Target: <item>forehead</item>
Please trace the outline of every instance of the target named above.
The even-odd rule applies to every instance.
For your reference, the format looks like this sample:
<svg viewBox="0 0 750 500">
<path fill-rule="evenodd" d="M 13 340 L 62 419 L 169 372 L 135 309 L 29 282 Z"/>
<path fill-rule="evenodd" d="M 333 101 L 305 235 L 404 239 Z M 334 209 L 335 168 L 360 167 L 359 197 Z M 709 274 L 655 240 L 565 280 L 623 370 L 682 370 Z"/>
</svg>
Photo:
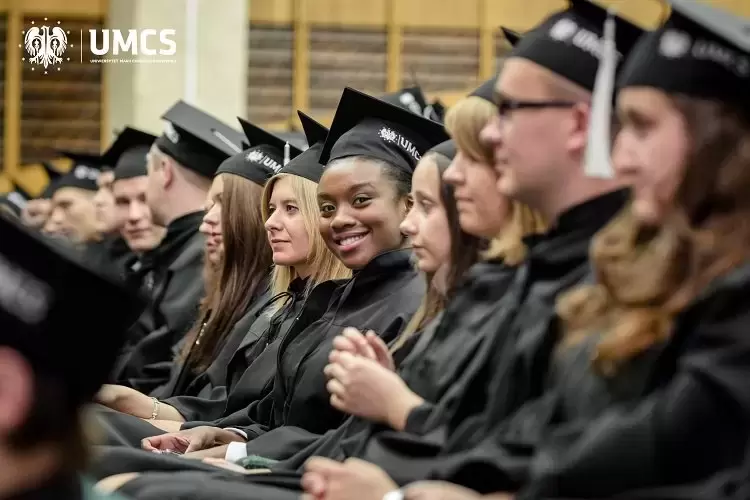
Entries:
<svg viewBox="0 0 750 500">
<path fill-rule="evenodd" d="M 437 164 L 431 158 L 425 158 L 417 165 L 412 178 L 412 191 L 419 191 L 431 194 L 435 194 L 439 192 L 440 186 L 440 177 Z"/>
<path fill-rule="evenodd" d="M 549 78 L 548 71 L 544 68 L 524 58 L 509 58 L 504 64 L 497 81 L 495 90 L 499 93 L 518 99 L 540 97 L 545 97 L 548 93 L 548 86 Z"/>
<path fill-rule="evenodd" d="M 53 196 L 52 201 L 55 203 L 78 201 L 85 201 L 90 200 L 94 193 L 83 189 L 71 187 L 63 187 L 56 190 Z"/>
<path fill-rule="evenodd" d="M 383 169 L 377 162 L 365 159 L 355 158 L 337 161 L 325 169 L 319 184 L 319 193 L 344 193 L 363 184 L 368 184 L 377 185 L 383 182 Z"/>
<path fill-rule="evenodd" d="M 285 176 L 275 181 L 272 190 L 270 198 L 273 200 L 291 200 L 296 199 L 296 194 L 293 187 L 292 177 L 288 176 Z"/>
<path fill-rule="evenodd" d="M 136 195 L 147 190 L 148 182 L 147 176 L 139 176 L 125 179 L 120 179 L 113 183 L 112 186 L 113 192 L 117 195 L 123 196 Z"/>
</svg>

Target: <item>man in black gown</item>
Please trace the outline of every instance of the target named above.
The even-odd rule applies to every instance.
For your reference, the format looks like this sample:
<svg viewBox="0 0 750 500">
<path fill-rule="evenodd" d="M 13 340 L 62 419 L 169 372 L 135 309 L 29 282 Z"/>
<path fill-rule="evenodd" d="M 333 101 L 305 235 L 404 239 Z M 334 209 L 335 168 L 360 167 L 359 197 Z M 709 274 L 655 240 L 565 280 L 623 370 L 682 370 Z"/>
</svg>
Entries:
<svg viewBox="0 0 750 500">
<path fill-rule="evenodd" d="M 168 380 L 176 347 L 195 320 L 204 290 L 202 271 L 203 266 L 204 239 L 198 230 L 204 214 L 203 208 L 213 175 L 222 161 L 241 149 L 243 135 L 215 118 L 179 100 L 162 118 L 167 122 L 164 134 L 155 140 L 147 156 L 147 184 L 146 198 L 154 224 L 166 227 L 166 233 L 158 248 L 142 254 L 129 279 L 138 284 L 143 284 L 151 302 L 144 313 L 129 331 L 128 343 L 113 373 L 112 381 L 147 393 Z"/>
</svg>

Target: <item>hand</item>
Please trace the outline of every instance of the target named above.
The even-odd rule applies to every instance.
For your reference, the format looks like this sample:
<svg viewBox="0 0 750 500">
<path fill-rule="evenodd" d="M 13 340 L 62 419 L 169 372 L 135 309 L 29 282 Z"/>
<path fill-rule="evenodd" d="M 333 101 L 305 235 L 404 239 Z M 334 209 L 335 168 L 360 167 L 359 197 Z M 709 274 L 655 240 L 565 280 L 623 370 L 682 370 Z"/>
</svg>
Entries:
<svg viewBox="0 0 750 500">
<path fill-rule="evenodd" d="M 214 427 L 205 426 L 195 428 L 167 434 L 147 438 L 141 441 L 142 448 L 149 451 L 162 450 L 171 450 L 181 453 L 190 453 L 223 445 L 234 441 L 245 442 L 240 436 L 230 431 Z"/>
<path fill-rule="evenodd" d="M 353 498 L 360 500 L 381 500 L 386 493 L 399 488 L 379 467 L 364 461 L 356 459 L 349 459 L 343 463 L 324 458 L 316 457 L 309 460 L 305 467 L 306 471 L 302 480 L 302 486 L 305 491 L 304 499 L 313 500 L 347 500 Z"/>
<path fill-rule="evenodd" d="M 420 481 L 404 488 L 404 496 L 405 500 L 478 500 L 483 497 L 472 490 L 456 485 L 450 483 L 438 481 Z"/>
<path fill-rule="evenodd" d="M 228 449 L 228 445 L 222 445 L 196 451 L 186 452 L 184 456 L 187 458 L 203 460 L 206 459 L 223 459 L 226 455 Z"/>
<path fill-rule="evenodd" d="M 324 372 L 329 379 L 327 388 L 331 396 L 331 405 L 341 411 L 376 422 L 385 423 L 397 430 L 403 430 L 410 412 L 425 401 L 412 392 L 397 374 L 384 368 L 374 361 L 353 355 L 347 352 L 335 351 L 330 358 L 333 362 L 324 368 Z"/>
<path fill-rule="evenodd" d="M 387 346 L 377 334 L 371 330 L 363 335 L 358 329 L 351 327 L 343 329 L 342 335 L 337 336 L 334 340 L 333 345 L 334 349 L 332 353 L 338 351 L 343 351 L 375 361 L 390 370 L 395 370 L 393 359 Z"/>
</svg>

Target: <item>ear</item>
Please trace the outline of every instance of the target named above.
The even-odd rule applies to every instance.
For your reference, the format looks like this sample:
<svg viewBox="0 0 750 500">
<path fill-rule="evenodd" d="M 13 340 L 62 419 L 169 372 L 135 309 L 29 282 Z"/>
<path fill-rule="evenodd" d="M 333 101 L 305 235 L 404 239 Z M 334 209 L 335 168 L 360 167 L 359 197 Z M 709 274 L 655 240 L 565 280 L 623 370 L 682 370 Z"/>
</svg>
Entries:
<svg viewBox="0 0 750 500">
<path fill-rule="evenodd" d="M 571 111 L 571 118 L 569 123 L 568 138 L 567 145 L 570 152 L 577 154 L 582 155 L 585 150 L 587 144 L 591 109 L 591 105 L 587 103 L 579 103 L 574 105 Z"/>
<path fill-rule="evenodd" d="M 162 163 L 161 167 L 162 173 L 163 188 L 166 189 L 170 187 L 173 183 L 175 179 L 176 174 L 174 165 L 171 160 L 164 158 L 166 159 L 162 159 Z"/>
<path fill-rule="evenodd" d="M 7 347 L 0 347 L 0 436 L 5 436 L 21 426 L 27 417 L 31 408 L 34 396 L 34 376 L 33 371 L 27 360 L 16 351 Z"/>
</svg>

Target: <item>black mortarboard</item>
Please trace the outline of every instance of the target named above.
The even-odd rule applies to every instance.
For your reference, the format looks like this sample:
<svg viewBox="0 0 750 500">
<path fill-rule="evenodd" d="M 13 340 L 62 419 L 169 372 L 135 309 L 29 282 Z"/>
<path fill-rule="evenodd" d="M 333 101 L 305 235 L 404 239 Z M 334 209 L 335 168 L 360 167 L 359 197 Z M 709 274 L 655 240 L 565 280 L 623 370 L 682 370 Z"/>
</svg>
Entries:
<svg viewBox="0 0 750 500">
<path fill-rule="evenodd" d="M 242 134 L 214 117 L 182 101 L 179 101 L 160 118 L 167 121 L 164 134 L 155 140 L 155 144 L 159 149 L 185 167 L 205 177 L 212 177 L 221 163 L 229 157 L 241 152 L 243 138 Z"/>
<path fill-rule="evenodd" d="M 151 146 L 156 139 L 156 136 L 130 127 L 127 127 L 120 132 L 113 143 L 103 155 L 103 161 L 105 164 L 113 167 L 115 176 L 115 180 L 124 179 L 147 175 L 146 164 L 146 155 Z"/>
<path fill-rule="evenodd" d="M 515 31 L 505 27 L 500 27 L 506 39 L 511 46 L 515 46 L 522 38 L 521 34 Z"/>
<path fill-rule="evenodd" d="M 141 311 L 144 304 L 140 298 L 117 283 L 97 274 L 81 261 L 77 253 L 9 219 L 0 219 L 0 282 L 4 284 L 4 293 L 0 294 L 0 345 L 8 346 L 23 355 L 37 374 L 44 374 L 60 381 L 64 391 L 63 396 L 71 411 L 89 400 L 106 380 L 125 337 L 125 332 Z M 80 293 L 70 293 L 73 285 Z"/>
<path fill-rule="evenodd" d="M 527 59 L 589 90 L 593 90 L 602 48 L 602 38 L 608 11 L 588 0 L 569 0 L 570 5 L 568 9 L 553 14 L 532 30 L 524 35 L 508 56 Z M 640 28 L 618 16 L 614 16 L 616 27 L 616 45 L 621 55 L 620 62 L 628 54 L 639 38 L 644 32 Z"/>
<path fill-rule="evenodd" d="M 442 123 L 444 120 L 445 114 L 447 109 L 443 103 L 439 99 L 435 99 L 425 110 L 424 116 L 434 121 Z"/>
<path fill-rule="evenodd" d="M 666 92 L 684 94 L 700 98 L 715 99 L 739 104 L 750 109 L 750 19 L 734 15 L 704 3 L 682 0 L 670 0 L 672 7 L 671 15 L 662 28 L 643 36 L 623 67 L 618 84 L 619 88 L 641 86 L 658 88 Z"/>
<path fill-rule="evenodd" d="M 387 162 L 407 172 L 411 173 L 423 154 L 431 147 L 449 138 L 441 124 L 383 101 L 347 87 L 341 97 L 328 135 L 319 160 L 324 165 L 334 160 L 354 156 L 365 156 Z"/>
<path fill-rule="evenodd" d="M 300 120 L 302 124 L 309 147 L 299 155 L 282 168 L 279 173 L 290 174 L 305 178 L 318 184 L 324 168 L 319 162 L 319 157 L 328 134 L 328 129 L 301 111 L 297 111 Z"/>
<path fill-rule="evenodd" d="M 15 190 L 5 194 L 0 195 L 0 204 L 9 208 L 18 216 L 20 216 L 23 209 L 30 198 L 22 192 L 22 188 L 16 187 Z"/>
<path fill-rule="evenodd" d="M 54 189 L 57 190 L 61 188 L 69 187 L 92 191 L 98 191 L 97 181 L 100 174 L 103 163 L 101 155 L 96 155 L 85 153 L 81 153 L 66 151 L 61 151 L 62 155 L 70 159 L 73 163 L 69 171 L 61 176 L 55 183 Z"/>
<path fill-rule="evenodd" d="M 479 87 L 469 94 L 469 97 L 478 97 L 487 101 L 494 103 L 494 98 L 495 88 L 497 80 L 497 76 L 494 76 L 480 85 Z"/>
<path fill-rule="evenodd" d="M 444 156 L 450 160 L 453 160 L 457 153 L 457 149 L 455 143 L 455 141 L 451 139 L 452 140 L 445 141 L 435 146 L 428 151 L 428 154 L 433 152 Z"/>
<path fill-rule="evenodd" d="M 42 162 L 42 165 L 46 172 L 49 180 L 44 190 L 38 198 L 45 199 L 51 199 L 53 195 L 56 188 L 57 180 L 63 175 L 60 171 L 53 167 L 51 163 L 47 162 Z"/>
<path fill-rule="evenodd" d="M 383 101 L 408 110 L 420 115 L 424 116 L 427 106 L 427 101 L 421 87 L 417 86 L 414 87 L 404 88 L 396 92 L 386 94 L 379 98 Z"/>
<path fill-rule="evenodd" d="M 290 160 L 300 154 L 301 150 L 284 139 L 261 128 L 239 117 L 238 118 L 246 138 L 246 144 L 252 147 L 259 146 L 269 146 L 277 150 L 283 155 L 285 146 L 289 143 L 289 158 Z"/>
</svg>

